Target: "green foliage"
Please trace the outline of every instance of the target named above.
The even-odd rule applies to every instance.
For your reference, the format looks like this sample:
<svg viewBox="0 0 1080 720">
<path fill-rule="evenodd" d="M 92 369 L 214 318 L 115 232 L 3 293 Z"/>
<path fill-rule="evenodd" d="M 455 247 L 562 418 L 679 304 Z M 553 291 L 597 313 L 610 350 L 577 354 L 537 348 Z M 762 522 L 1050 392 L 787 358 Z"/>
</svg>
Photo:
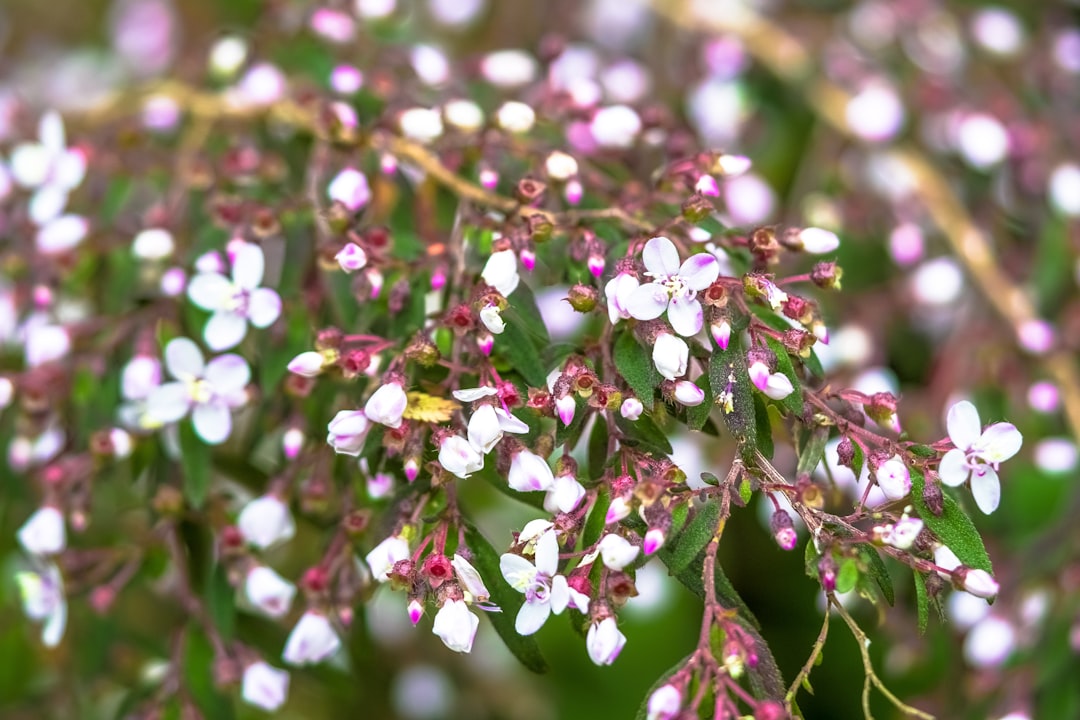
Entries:
<svg viewBox="0 0 1080 720">
<path fill-rule="evenodd" d="M 913 467 L 910 474 L 912 486 L 911 497 L 920 517 L 931 531 L 947 546 L 952 550 L 964 565 L 992 573 L 992 566 L 981 537 L 968 516 L 948 493 L 943 493 L 943 507 L 941 515 L 936 515 L 926 504 L 923 498 L 925 479 L 921 471 Z"/>
<path fill-rule="evenodd" d="M 624 330 L 615 340 L 613 350 L 613 359 L 617 370 L 647 409 L 651 407 L 655 391 L 662 378 L 653 363 L 649 352 L 638 343 L 630 330 Z"/>
<path fill-rule="evenodd" d="M 183 475 L 183 489 L 188 502 L 196 509 L 201 508 L 207 497 L 211 480 L 212 466 L 211 448 L 198 437 L 191 422 L 185 421 L 178 424 L 178 434 L 181 453 L 180 462 Z"/>
<path fill-rule="evenodd" d="M 671 571 L 676 574 L 684 570 L 700 553 L 717 533 L 720 514 L 720 501 L 713 499 L 698 507 L 686 527 L 678 536 L 672 546 L 672 550 L 666 563 Z"/>
</svg>

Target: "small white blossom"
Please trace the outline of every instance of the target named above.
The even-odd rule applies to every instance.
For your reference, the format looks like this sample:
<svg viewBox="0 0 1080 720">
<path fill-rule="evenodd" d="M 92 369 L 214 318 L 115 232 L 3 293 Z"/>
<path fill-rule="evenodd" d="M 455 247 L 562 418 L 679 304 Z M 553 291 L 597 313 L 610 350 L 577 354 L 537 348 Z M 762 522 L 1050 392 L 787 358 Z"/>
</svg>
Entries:
<svg viewBox="0 0 1080 720">
<path fill-rule="evenodd" d="M 676 400 L 685 406 L 691 407 L 699 405 L 705 400 L 705 392 L 696 384 L 686 380 L 675 382 L 675 388 L 674 392 Z"/>
<path fill-rule="evenodd" d="M 520 279 L 517 269 L 517 256 L 512 250 L 504 250 L 492 253 L 482 271 L 481 276 L 485 283 L 494 288 L 504 297 L 508 297 L 518 286 Z"/>
<path fill-rule="evenodd" d="M 66 532 L 63 514 L 55 507 L 46 505 L 38 509 L 22 526 L 16 534 L 19 543 L 27 553 L 38 556 L 53 555 L 63 551 L 66 546 Z"/>
<path fill-rule="evenodd" d="M 401 384 L 397 382 L 390 382 L 381 386 L 374 392 L 365 405 L 364 413 L 370 421 L 379 423 L 391 428 L 399 428 L 402 422 L 402 417 L 407 405 L 407 395 Z"/>
<path fill-rule="evenodd" d="M 258 328 L 266 328 L 276 321 L 280 315 L 282 305 L 280 296 L 274 290 L 259 286 L 263 279 L 265 259 L 261 248 L 254 244 L 243 242 L 238 244 L 233 255 L 231 279 L 217 272 L 199 272 L 188 284 L 187 293 L 190 300 L 199 307 L 213 313 L 204 330 L 204 338 L 211 350 L 220 351 L 234 347 L 240 343 L 246 335 L 248 323 Z"/>
<path fill-rule="evenodd" d="M 26 330 L 24 354 L 27 367 L 35 367 L 62 359 L 70 352 L 71 344 L 70 334 L 63 326 L 50 324 L 37 324 Z"/>
<path fill-rule="evenodd" d="M 642 402 L 636 398 L 632 397 L 624 400 L 620 408 L 620 413 L 623 418 L 632 421 L 639 419 L 644 409 Z"/>
<path fill-rule="evenodd" d="M 506 324 L 501 315 L 498 306 L 490 304 L 480 310 L 479 315 L 481 321 L 488 331 L 495 335 L 502 334 L 505 330 Z"/>
<path fill-rule="evenodd" d="M 593 623 L 589 628 L 586 639 L 586 647 L 590 658 L 596 665 L 601 666 L 611 665 L 617 658 L 626 643 L 626 637 L 618 628 L 614 617 L 608 617 L 597 623 Z"/>
<path fill-rule="evenodd" d="M 473 473 L 482 469 L 484 465 L 484 457 L 469 440 L 459 435 L 452 435 L 442 441 L 438 456 L 438 462 L 445 470 L 460 478 L 464 479 Z"/>
<path fill-rule="evenodd" d="M 554 481 L 554 476 L 546 460 L 538 455 L 526 449 L 522 449 L 513 456 L 508 474 L 508 482 L 510 487 L 518 492 L 541 491 L 549 490 Z"/>
<path fill-rule="evenodd" d="M 519 101 L 507 101 L 496 111 L 496 121 L 501 128 L 515 134 L 523 134 L 529 132 L 535 123 L 536 115 L 532 107 Z"/>
<path fill-rule="evenodd" d="M 882 463 L 878 468 L 875 475 L 878 485 L 889 500 L 897 500 L 907 496 L 910 492 L 911 488 L 910 472 L 899 456 L 895 455 L 890 459 Z"/>
<path fill-rule="evenodd" d="M 176 381 L 163 384 L 153 390 L 147 399 L 147 413 L 157 422 L 164 424 L 176 422 L 191 412 L 196 433 L 208 444 L 219 444 L 228 438 L 232 427 L 231 410 L 247 403 L 246 387 L 250 379 L 250 370 L 245 360 L 236 354 L 220 355 L 206 364 L 198 347 L 189 338 L 174 338 L 165 348 L 165 365 Z"/>
<path fill-rule="evenodd" d="M 489 600 L 490 594 L 479 573 L 467 559 L 456 553 L 452 559 L 452 564 L 455 574 L 464 593 L 466 602 L 473 603 L 484 603 Z"/>
<path fill-rule="evenodd" d="M 660 334 L 656 339 L 653 349 L 652 358 L 657 371 L 668 380 L 674 380 L 686 374 L 689 357 L 689 348 L 685 341 L 674 335 L 665 332 Z"/>
<path fill-rule="evenodd" d="M 576 479 L 573 475 L 564 474 L 555 477 L 546 494 L 543 505 L 545 510 L 553 513 L 557 512 L 568 513 L 573 511 L 580 503 L 587 491 Z"/>
<path fill-rule="evenodd" d="M 889 527 L 883 538 L 885 543 L 899 549 L 906 550 L 912 547 L 914 543 L 924 526 L 923 520 L 904 516 L 899 522 Z"/>
<path fill-rule="evenodd" d="M 150 228 L 142 231 L 134 238 L 132 245 L 132 252 L 139 259 L 151 261 L 165 260 L 173 255 L 175 244 L 172 233 L 162 228 Z"/>
<path fill-rule="evenodd" d="M 358 456 L 364 444 L 367 430 L 370 424 L 364 412 L 356 409 L 356 411 L 339 411 L 328 425 L 328 436 L 327 441 L 334 449 L 336 453 L 354 456 Z"/>
<path fill-rule="evenodd" d="M 610 570 L 621 570 L 634 561 L 640 553 L 640 548 L 633 545 L 624 538 L 618 535 L 609 533 L 600 540 L 598 547 L 603 564 Z"/>
<path fill-rule="evenodd" d="M 47 647 L 56 647 L 62 638 L 66 627 L 67 609 L 62 577 L 58 568 L 54 563 L 50 562 L 41 566 L 39 570 L 17 572 L 14 577 L 19 590 L 24 612 L 30 619 L 44 623 L 42 630 L 42 642 Z"/>
<path fill-rule="evenodd" d="M 330 183 L 327 190 L 328 197 L 333 201 L 339 202 L 350 212 L 357 212 L 370 202 L 372 195 L 366 176 L 356 168 L 348 167 L 339 172 Z"/>
<path fill-rule="evenodd" d="M 983 570 L 979 569 L 969 569 L 964 577 L 962 585 L 964 590 L 977 597 L 988 599 L 992 599 L 998 595 L 1000 589 L 999 585 L 990 574 Z"/>
<path fill-rule="evenodd" d="M 443 604 L 435 616 L 432 630 L 451 651 L 462 653 L 470 653 L 480 619 L 469 610 L 465 600 L 449 600 Z"/>
<path fill-rule="evenodd" d="M 627 308 L 632 316 L 640 320 L 656 319 L 666 311 L 668 320 L 677 334 L 687 337 L 697 334 L 703 328 L 703 310 L 700 302 L 696 297 L 697 292 L 707 289 L 719 276 L 719 264 L 714 256 L 706 252 L 694 254 L 680 265 L 678 252 L 673 242 L 665 237 L 655 237 L 648 241 L 642 253 L 647 275 L 652 281 L 638 287 L 628 297 Z"/>
<path fill-rule="evenodd" d="M 518 554 L 505 553 L 500 557 L 500 568 L 503 575 L 512 588 L 525 595 L 525 600 L 515 620 L 515 629 L 521 635 L 531 635 L 539 630 L 551 614 L 561 614 L 571 603 L 582 613 L 587 613 L 589 598 L 569 586 L 565 577 L 557 574 L 558 554 L 558 544 L 554 530 L 549 528 L 541 533 L 534 541 L 534 564 Z M 526 535 L 527 525 L 519 537 L 520 543 Z"/>
<path fill-rule="evenodd" d="M 365 251 L 353 242 L 348 243 L 335 255 L 335 259 L 344 272 L 351 273 L 364 268 L 367 264 L 367 256 Z"/>
<path fill-rule="evenodd" d="M 950 408 L 947 419 L 948 434 L 955 447 L 946 453 L 939 466 L 939 475 L 944 484 L 954 487 L 964 484 L 970 477 L 972 494 L 980 510 L 988 515 L 998 508 L 1000 500 L 1000 483 L 997 473 L 1000 463 L 1010 458 L 1018 452 L 1022 444 L 1022 434 L 1010 423 L 996 423 L 983 430 L 977 409 L 969 401 L 961 401 Z"/>
<path fill-rule="evenodd" d="M 263 661 L 259 661 L 247 666 L 243 674 L 241 695 L 244 701 L 249 704 L 270 712 L 278 710 L 284 703 L 287 697 L 289 685 L 289 672 L 274 667 Z"/>
<path fill-rule="evenodd" d="M 631 273 L 621 272 L 606 283 L 604 291 L 607 302 L 609 320 L 613 326 L 621 320 L 632 317 L 629 307 L 630 298 L 640 285 L 639 280 Z"/>
<path fill-rule="evenodd" d="M 380 582 L 388 582 L 389 574 L 397 562 L 408 559 L 410 555 L 408 543 L 406 539 L 398 535 L 393 535 L 385 539 L 366 555 L 365 560 L 376 580 Z"/>
<path fill-rule="evenodd" d="M 798 236 L 805 251 L 812 254 L 826 254 L 834 251 L 839 247 L 840 241 L 836 234 L 832 232 L 821 228 L 813 227 L 803 229 L 799 232 Z"/>
<path fill-rule="evenodd" d="M 135 355 L 123 368 L 121 378 L 121 394 L 127 400 L 145 400 L 155 388 L 161 384 L 161 362 L 155 357 L 148 355 Z"/>
<path fill-rule="evenodd" d="M 329 620 L 324 614 L 309 609 L 300 619 L 288 637 L 283 653 L 283 658 L 286 663 L 293 665 L 317 664 L 333 655 L 341 647 L 341 641 Z"/>
<path fill-rule="evenodd" d="M 275 495 L 268 494 L 255 499 L 246 504 L 239 514 L 237 521 L 238 529 L 247 543 L 263 550 L 290 539 L 295 535 L 295 523 L 289 509 L 288 505 Z"/>
<path fill-rule="evenodd" d="M 403 135 L 417 141 L 426 143 L 438 138 L 443 132 L 443 125 L 440 113 L 436 110 L 428 108 L 416 107 L 405 110 L 399 117 L 399 124 Z"/>
<path fill-rule="evenodd" d="M 265 566 L 256 566 L 247 572 L 244 589 L 246 598 L 253 608 L 271 618 L 277 619 L 283 617 L 289 610 L 296 592 L 296 587 L 272 569 Z"/>
<path fill-rule="evenodd" d="M 755 362 L 750 366 L 748 373 L 752 382 L 756 388 L 772 399 L 781 401 L 793 392 L 794 388 L 789 378 L 780 372 L 771 373 L 766 365 L 761 362 Z"/>
<path fill-rule="evenodd" d="M 682 705 L 682 695 L 678 689 L 672 685 L 666 684 L 650 694 L 647 706 L 647 720 L 672 720 L 678 715 Z"/>
</svg>

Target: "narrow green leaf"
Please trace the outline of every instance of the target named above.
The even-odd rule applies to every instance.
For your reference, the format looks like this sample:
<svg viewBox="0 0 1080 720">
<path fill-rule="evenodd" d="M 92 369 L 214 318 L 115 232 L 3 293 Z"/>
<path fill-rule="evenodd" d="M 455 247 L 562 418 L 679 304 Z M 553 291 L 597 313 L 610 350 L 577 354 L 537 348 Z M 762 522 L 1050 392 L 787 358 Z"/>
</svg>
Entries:
<svg viewBox="0 0 1080 720">
<path fill-rule="evenodd" d="M 943 493 L 943 506 L 941 515 L 936 515 L 927 507 L 923 498 L 925 479 L 921 471 L 916 468 L 911 468 L 912 491 L 911 497 L 920 517 L 931 531 L 947 546 L 952 550 L 964 565 L 992 573 L 992 564 L 981 537 L 970 519 L 955 500 L 947 493 Z"/>
<path fill-rule="evenodd" d="M 647 409 L 652 407 L 655 389 L 663 379 L 654 366 L 649 352 L 638 343 L 631 331 L 627 330 L 620 334 L 615 342 L 613 350 L 613 359 L 617 369 L 638 398 L 640 399 Z"/>
<path fill-rule="evenodd" d="M 794 389 L 792 393 L 779 402 L 787 410 L 797 416 L 802 416 L 804 402 L 801 387 L 801 382 L 796 373 L 790 357 L 782 344 L 774 338 L 766 337 L 767 346 L 773 351 L 776 358 L 777 371 L 785 375 L 791 382 Z"/>
<path fill-rule="evenodd" d="M 768 459 L 772 459 L 774 452 L 774 446 L 771 421 L 769 411 L 769 406 L 760 394 L 754 393 L 753 398 L 755 417 L 755 428 L 756 448 Z"/>
<path fill-rule="evenodd" d="M 916 593 L 916 597 L 918 620 L 918 631 L 920 635 L 924 634 L 927 628 L 929 615 L 929 599 L 924 576 L 918 571 L 914 569 L 913 574 Z"/>
<path fill-rule="evenodd" d="M 494 350 L 509 362 L 511 367 L 518 372 L 532 387 L 546 387 L 547 372 L 540 360 L 540 354 L 536 346 L 530 338 L 529 333 L 521 324 L 512 320 L 507 322 L 504 332 L 495 336 Z"/>
<path fill-rule="evenodd" d="M 917 457 L 928 458 L 935 458 L 939 453 L 927 445 L 918 444 L 914 444 L 907 447 L 907 450 Z"/>
<path fill-rule="evenodd" d="M 752 386 L 749 379 L 745 358 L 741 342 L 733 335 L 731 343 L 726 351 L 716 350 L 709 361 L 709 378 L 714 398 L 720 399 L 728 391 L 732 392 L 730 413 L 721 403 L 720 413 L 729 431 L 740 447 L 742 457 L 745 462 L 751 462 L 757 442 L 756 435 L 756 418 Z"/>
<path fill-rule="evenodd" d="M 800 450 L 800 454 L 797 466 L 796 477 L 813 473 L 823 459 L 826 445 L 828 440 L 829 432 L 827 428 L 817 427 L 810 433 L 804 445 Z"/>
<path fill-rule="evenodd" d="M 710 500 L 697 509 L 684 530 L 670 545 L 671 549 L 669 558 L 666 562 L 672 572 L 677 573 L 687 568 L 712 539 L 716 533 L 719 521 L 720 511 L 720 505 L 718 500 Z"/>
<path fill-rule="evenodd" d="M 890 606 L 895 605 L 895 594 L 890 574 L 887 567 L 876 549 L 865 545 L 858 545 L 858 551 L 862 566 L 868 576 L 874 580 Z"/>
<path fill-rule="evenodd" d="M 231 642 L 235 635 L 236 615 L 235 591 L 229 582 L 225 568 L 219 564 L 215 564 L 206 585 L 206 603 L 210 618 L 224 641 Z"/>
<path fill-rule="evenodd" d="M 604 416 L 598 415 L 591 430 L 588 443 L 588 480 L 595 483 L 603 476 L 605 464 L 608 458 L 608 447 L 609 439 L 608 426 Z"/>
<path fill-rule="evenodd" d="M 708 419 L 714 405 L 714 400 L 710 381 L 706 375 L 702 375 L 697 379 L 696 383 L 703 391 L 705 395 L 703 402 L 698 405 L 687 408 L 686 413 L 687 425 L 689 429 L 696 431 L 700 431 Z"/>
<path fill-rule="evenodd" d="M 213 648 L 201 629 L 192 624 L 187 631 L 183 660 L 183 673 L 185 689 L 201 711 L 203 717 L 225 720 L 235 717 L 232 701 L 218 690 L 213 680 L 214 654 Z"/>
<path fill-rule="evenodd" d="M 597 499 L 583 529 L 582 536 L 582 547 L 589 547 L 599 540 L 606 525 L 606 517 L 610 502 L 610 495 L 606 487 L 601 486 L 598 492 Z"/>
<path fill-rule="evenodd" d="M 183 474 L 183 486 L 185 495 L 192 506 L 197 509 L 201 508 L 206 499 L 209 490 L 211 471 L 211 449 L 196 435 L 192 423 L 188 421 L 178 423 L 179 442 L 181 453 L 180 461 Z"/>
<path fill-rule="evenodd" d="M 501 612 L 485 613 L 507 647 L 524 666 L 533 672 L 542 673 L 547 671 L 548 667 L 533 636 L 520 636 L 515 629 L 515 619 L 524 597 L 512 589 L 506 582 L 500 570 L 499 555 L 478 530 L 471 523 L 465 522 L 465 539 L 467 545 L 473 554 L 473 564 L 483 578 L 491 594 L 491 600 L 501 608 Z"/>
<path fill-rule="evenodd" d="M 624 444 L 639 447 L 643 450 L 657 454 L 671 455 L 672 447 L 665 433 L 657 427 L 655 423 L 649 415 L 644 414 L 635 421 L 626 420 L 617 414 L 615 418 L 617 426 L 624 436 L 623 440 Z"/>
<path fill-rule="evenodd" d="M 861 474 L 865 460 L 865 455 L 861 446 L 857 443 L 853 442 L 852 444 L 854 452 L 852 462 L 851 468 L 857 480 L 861 477 Z"/>
</svg>

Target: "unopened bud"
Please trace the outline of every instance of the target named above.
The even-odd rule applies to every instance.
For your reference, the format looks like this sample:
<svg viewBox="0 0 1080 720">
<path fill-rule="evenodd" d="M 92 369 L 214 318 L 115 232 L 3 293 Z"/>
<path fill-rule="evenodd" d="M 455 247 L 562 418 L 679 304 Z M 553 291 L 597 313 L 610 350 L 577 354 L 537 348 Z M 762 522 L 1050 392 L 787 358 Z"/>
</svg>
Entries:
<svg viewBox="0 0 1080 720">
<path fill-rule="evenodd" d="M 835 262 L 822 262 L 815 265 L 810 274 L 812 282 L 819 287 L 826 289 L 840 290 L 843 271 Z"/>
<path fill-rule="evenodd" d="M 958 582 L 965 591 L 980 598 L 991 599 L 997 596 L 1000 587 L 990 574 L 983 570 L 962 567 L 954 571 Z"/>
<path fill-rule="evenodd" d="M 794 549 L 797 543 L 798 538 L 789 513 L 784 510 L 776 510 L 771 517 L 770 525 L 774 538 L 779 546 L 786 551 L 790 551 Z"/>
<path fill-rule="evenodd" d="M 576 284 L 570 288 L 567 296 L 567 300 L 573 309 L 578 312 L 583 313 L 591 312 L 596 307 L 598 296 L 597 290 L 595 288 L 581 284 Z"/>
<path fill-rule="evenodd" d="M 849 436 L 845 435 L 840 441 L 837 447 L 838 464 L 845 467 L 851 467 L 854 460 L 855 451 L 853 443 Z"/>
<path fill-rule="evenodd" d="M 287 460 L 293 460 L 299 455 L 304 443 L 304 434 L 302 430 L 295 427 L 291 427 L 283 434 L 282 441 L 283 454 Z"/>
<path fill-rule="evenodd" d="M 666 539 L 663 529 L 657 528 L 652 528 L 646 532 L 643 542 L 642 548 L 645 555 L 651 555 L 660 549 L 663 545 Z"/>
<path fill-rule="evenodd" d="M 943 496 L 941 488 L 938 482 L 931 482 L 928 477 L 923 490 L 923 501 L 929 510 L 935 515 L 940 516 L 943 511 Z"/>
<path fill-rule="evenodd" d="M 418 599 L 414 598 L 409 601 L 407 609 L 410 621 L 415 627 L 424 613 L 424 606 Z"/>
<path fill-rule="evenodd" d="M 595 278 L 599 278 L 603 275 L 605 267 L 605 260 L 602 254 L 597 253 L 593 253 L 589 255 L 587 262 L 587 266 L 590 272 Z"/>
<path fill-rule="evenodd" d="M 714 207 L 710 201 L 700 194 L 694 194 L 686 201 L 681 205 L 681 214 L 690 224 L 696 224 L 708 217 L 714 212 Z"/>
<path fill-rule="evenodd" d="M 834 592 L 836 588 L 836 584 L 838 571 L 838 564 L 830 552 L 822 557 L 818 564 L 819 581 L 826 592 Z"/>
</svg>

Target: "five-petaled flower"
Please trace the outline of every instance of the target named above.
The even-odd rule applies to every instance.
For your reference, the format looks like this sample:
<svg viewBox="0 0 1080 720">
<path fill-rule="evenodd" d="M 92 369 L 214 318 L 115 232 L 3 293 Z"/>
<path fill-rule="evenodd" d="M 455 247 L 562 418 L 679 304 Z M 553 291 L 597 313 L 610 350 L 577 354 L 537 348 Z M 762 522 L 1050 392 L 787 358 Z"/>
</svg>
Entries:
<svg viewBox="0 0 1080 720">
<path fill-rule="evenodd" d="M 538 631 L 552 613 L 560 614 L 572 603 L 582 614 L 588 611 L 589 598 L 569 586 L 566 577 L 557 574 L 558 554 L 558 544 L 554 530 L 550 523 L 546 523 L 546 527 L 535 540 L 534 564 L 520 555 L 509 553 L 502 555 L 500 561 L 501 572 L 511 587 L 525 595 L 525 601 L 516 617 L 515 628 L 520 635 L 530 635 Z"/>
<path fill-rule="evenodd" d="M 246 335 L 248 322 L 258 328 L 266 328 L 279 318 L 282 305 L 280 297 L 273 289 L 258 287 L 263 280 L 265 259 L 261 248 L 251 243 L 239 242 L 232 253 L 232 270 L 231 279 L 216 271 L 198 273 L 190 282 L 187 289 L 189 299 L 197 306 L 213 313 L 204 330 L 204 338 L 210 350 L 219 351 L 234 347 L 240 343 Z"/>
<path fill-rule="evenodd" d="M 703 326 L 703 309 L 695 293 L 709 287 L 719 277 L 719 266 L 715 257 L 708 253 L 700 253 L 693 255 L 680 265 L 678 252 L 673 242 L 665 237 L 656 237 L 646 243 L 642 256 L 646 269 L 645 275 L 654 279 L 638 287 L 627 297 L 627 308 L 631 316 L 640 320 L 655 319 L 667 311 L 668 320 L 677 334 L 688 337 L 697 334 Z"/>
<path fill-rule="evenodd" d="M 950 408 L 947 418 L 948 435 L 955 447 L 946 453 L 939 466 L 939 476 L 944 484 L 955 487 L 964 484 L 970 477 L 972 494 L 979 509 L 987 515 L 997 509 L 1000 501 L 1000 484 L 997 472 L 1000 463 L 1010 458 L 1018 452 L 1022 444 L 1022 435 L 1012 423 L 998 422 L 983 430 L 977 409 L 969 401 L 961 401 Z"/>
<path fill-rule="evenodd" d="M 221 355 L 206 363 L 201 352 L 194 342 L 187 338 L 174 338 L 165 348 L 165 366 L 176 381 L 163 384 L 153 390 L 147 400 L 147 414 L 161 424 L 176 422 L 191 412 L 195 431 L 207 444 L 220 444 L 228 438 L 232 427 L 231 410 L 243 406 L 248 400 L 246 387 L 250 379 L 250 370 L 245 360 L 236 354 Z"/>
</svg>

